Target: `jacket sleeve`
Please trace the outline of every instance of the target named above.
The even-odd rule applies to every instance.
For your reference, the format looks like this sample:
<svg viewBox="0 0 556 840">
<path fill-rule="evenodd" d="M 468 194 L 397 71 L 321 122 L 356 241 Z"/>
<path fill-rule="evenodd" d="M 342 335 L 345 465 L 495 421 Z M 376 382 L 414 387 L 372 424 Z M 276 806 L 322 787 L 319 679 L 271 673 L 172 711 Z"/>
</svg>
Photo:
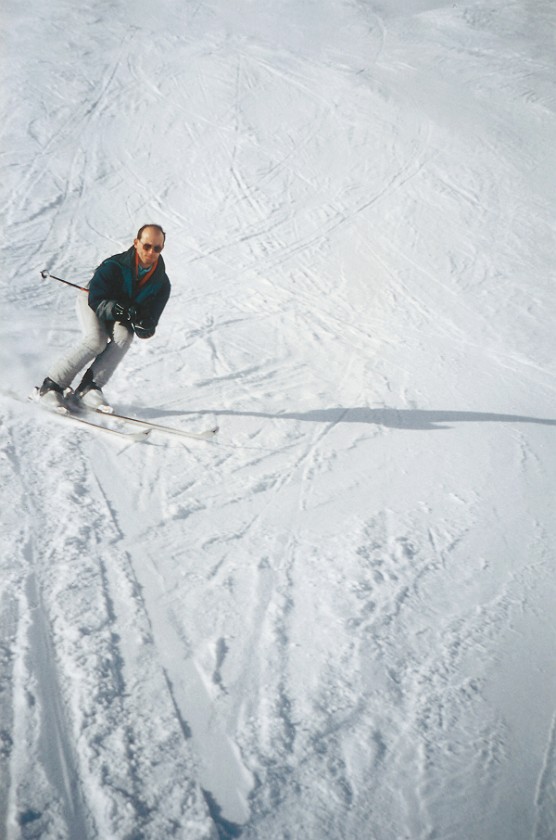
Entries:
<svg viewBox="0 0 556 840">
<path fill-rule="evenodd" d="M 139 317 L 142 321 L 149 322 L 152 326 L 156 327 L 169 298 L 171 289 L 170 283 L 166 277 L 166 281 L 156 295 L 148 299 L 138 306 L 138 311 Z"/>
<path fill-rule="evenodd" d="M 123 289 L 123 280 L 120 268 L 116 262 L 110 259 L 105 261 L 97 268 L 89 285 L 89 295 L 88 302 L 90 306 L 101 320 L 110 320 L 108 303 L 115 300 L 128 306 L 131 302 Z"/>
</svg>

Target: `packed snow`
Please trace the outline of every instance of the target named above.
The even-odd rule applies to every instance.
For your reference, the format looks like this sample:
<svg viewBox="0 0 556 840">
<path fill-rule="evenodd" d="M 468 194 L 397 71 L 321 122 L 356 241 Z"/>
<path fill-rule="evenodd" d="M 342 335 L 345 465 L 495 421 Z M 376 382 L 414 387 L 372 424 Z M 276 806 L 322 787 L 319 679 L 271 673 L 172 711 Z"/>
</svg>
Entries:
<svg viewBox="0 0 556 840">
<path fill-rule="evenodd" d="M 0 836 L 9 840 L 223 840 L 553 840 L 556 836 L 556 367 L 555 306 L 556 85 L 554 0 L 184 0 L 101 0 L 92 4 L 5 0 L 2 15 L 2 285 L 0 692 Z M 219 424 L 216 441 L 188 441 L 153 432 L 143 444 L 78 427 L 27 401 L 53 360 L 79 339 L 75 290 L 39 275 L 42 268 L 79 285 L 87 282 L 101 259 L 129 248 L 140 224 L 161 223 L 168 233 L 164 255 L 174 291 L 154 339 L 135 344 L 104 392 L 120 411 L 193 431 Z"/>
</svg>

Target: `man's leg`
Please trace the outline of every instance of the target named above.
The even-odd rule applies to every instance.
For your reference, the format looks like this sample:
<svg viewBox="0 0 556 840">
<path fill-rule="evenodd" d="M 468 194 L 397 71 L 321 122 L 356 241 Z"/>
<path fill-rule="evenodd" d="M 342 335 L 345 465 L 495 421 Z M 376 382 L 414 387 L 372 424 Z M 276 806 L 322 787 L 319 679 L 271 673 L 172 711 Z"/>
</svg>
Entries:
<svg viewBox="0 0 556 840">
<path fill-rule="evenodd" d="M 107 344 L 105 348 L 95 359 L 89 369 L 91 378 L 99 388 L 102 388 L 109 380 L 127 352 L 133 339 L 133 333 L 131 329 L 116 321 L 113 327 L 111 341 Z"/>
<path fill-rule="evenodd" d="M 83 333 L 81 342 L 53 364 L 48 372 L 48 378 L 63 389 L 69 386 L 75 377 L 82 369 L 86 365 L 98 356 L 102 354 L 109 340 L 109 336 L 103 325 L 89 306 L 87 295 L 81 293 L 77 300 L 76 308 Z"/>
</svg>

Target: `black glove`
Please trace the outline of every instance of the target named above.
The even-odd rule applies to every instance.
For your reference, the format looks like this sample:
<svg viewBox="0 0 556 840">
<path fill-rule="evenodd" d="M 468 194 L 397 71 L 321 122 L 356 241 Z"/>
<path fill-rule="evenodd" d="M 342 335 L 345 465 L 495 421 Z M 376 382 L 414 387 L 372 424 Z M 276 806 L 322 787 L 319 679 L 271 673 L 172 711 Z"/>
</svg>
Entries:
<svg viewBox="0 0 556 840">
<path fill-rule="evenodd" d="M 110 310 L 108 317 L 115 321 L 124 322 L 133 322 L 137 314 L 135 306 L 128 306 L 112 300 Z"/>
<path fill-rule="evenodd" d="M 156 326 L 155 322 L 151 319 L 146 318 L 138 321 L 132 324 L 134 331 L 138 338 L 143 339 L 151 338 L 155 333 Z"/>
</svg>

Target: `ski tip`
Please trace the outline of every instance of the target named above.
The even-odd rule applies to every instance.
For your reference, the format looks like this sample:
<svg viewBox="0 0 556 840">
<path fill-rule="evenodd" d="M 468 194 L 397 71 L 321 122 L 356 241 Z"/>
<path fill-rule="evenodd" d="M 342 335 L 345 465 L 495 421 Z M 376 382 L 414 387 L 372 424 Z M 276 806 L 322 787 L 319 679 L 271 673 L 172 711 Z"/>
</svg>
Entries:
<svg viewBox="0 0 556 840">
<path fill-rule="evenodd" d="M 212 440 L 217 434 L 219 430 L 219 427 L 214 427 L 198 434 L 194 436 L 202 440 Z"/>
</svg>

